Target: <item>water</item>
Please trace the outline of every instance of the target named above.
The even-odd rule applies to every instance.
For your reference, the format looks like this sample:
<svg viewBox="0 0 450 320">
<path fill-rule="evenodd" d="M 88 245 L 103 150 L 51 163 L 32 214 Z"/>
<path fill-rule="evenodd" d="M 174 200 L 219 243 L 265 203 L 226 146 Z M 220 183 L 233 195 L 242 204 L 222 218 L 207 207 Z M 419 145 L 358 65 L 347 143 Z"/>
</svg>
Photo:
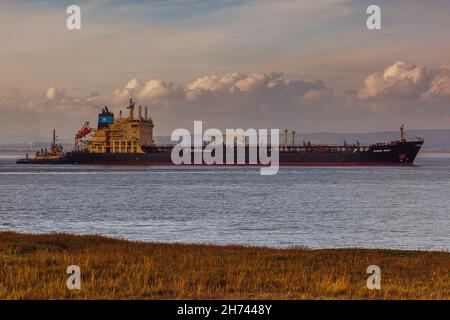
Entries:
<svg viewBox="0 0 450 320">
<path fill-rule="evenodd" d="M 278 247 L 303 246 L 314 248 L 358 247 L 436 250 L 450 250 L 450 154 L 420 154 L 415 167 L 282 167 L 277 176 L 261 176 L 257 167 L 112 167 L 60 165 L 16 165 L 14 156 L 0 156 L 0 230 L 11 230 L 37 233 L 44 232 L 66 232 L 84 234 L 100 234 L 142 241 L 261 245 Z"/>
</svg>

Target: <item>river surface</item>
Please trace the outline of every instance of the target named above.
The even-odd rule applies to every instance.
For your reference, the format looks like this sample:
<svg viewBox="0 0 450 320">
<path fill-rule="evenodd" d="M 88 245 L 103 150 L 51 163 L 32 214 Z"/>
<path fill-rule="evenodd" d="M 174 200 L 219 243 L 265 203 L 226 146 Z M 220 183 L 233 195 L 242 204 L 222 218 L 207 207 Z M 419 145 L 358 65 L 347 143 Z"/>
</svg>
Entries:
<svg viewBox="0 0 450 320">
<path fill-rule="evenodd" d="M 261 176 L 258 167 L 176 167 L 172 166 L 126 167 L 60 165 L 15 165 L 15 156 L 0 156 L 0 231 L 47 232 L 64 232 L 82 234 L 100 234 L 128 239 L 152 242 L 170 242 L 236 244 L 279 247 L 302 246 L 317 248 L 359 247 L 434 250 L 450 250 L 450 154 L 420 154 L 414 167 L 282 167 L 276 176 Z"/>
</svg>

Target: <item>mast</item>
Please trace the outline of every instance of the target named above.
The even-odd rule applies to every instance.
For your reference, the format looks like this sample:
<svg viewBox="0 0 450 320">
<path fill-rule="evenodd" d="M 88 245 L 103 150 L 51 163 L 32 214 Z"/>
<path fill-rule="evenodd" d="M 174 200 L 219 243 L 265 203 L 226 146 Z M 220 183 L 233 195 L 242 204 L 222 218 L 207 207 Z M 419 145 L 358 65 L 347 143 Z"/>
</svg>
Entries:
<svg viewBox="0 0 450 320">
<path fill-rule="evenodd" d="M 130 110 L 129 113 L 129 117 L 127 118 L 132 119 L 134 118 L 134 108 L 135 104 L 132 100 L 132 98 L 130 98 L 130 103 L 128 107 L 126 108 Z"/>
<path fill-rule="evenodd" d="M 405 135 L 404 124 L 402 124 L 400 128 L 400 140 L 401 142 L 405 142 L 406 140 Z"/>
<path fill-rule="evenodd" d="M 285 129 L 284 132 L 284 148 L 287 149 L 288 143 L 288 129 Z"/>
</svg>

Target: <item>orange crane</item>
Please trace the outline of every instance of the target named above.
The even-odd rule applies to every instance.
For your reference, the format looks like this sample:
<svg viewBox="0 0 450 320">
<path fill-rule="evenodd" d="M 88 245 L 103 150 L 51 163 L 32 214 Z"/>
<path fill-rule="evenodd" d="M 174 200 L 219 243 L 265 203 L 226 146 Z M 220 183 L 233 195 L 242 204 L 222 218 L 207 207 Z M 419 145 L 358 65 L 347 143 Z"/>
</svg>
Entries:
<svg viewBox="0 0 450 320">
<path fill-rule="evenodd" d="M 90 126 L 89 121 L 86 121 L 82 128 L 78 131 L 75 137 L 75 150 L 78 150 L 81 139 L 86 136 L 90 133 L 92 132 L 92 128 Z"/>
</svg>

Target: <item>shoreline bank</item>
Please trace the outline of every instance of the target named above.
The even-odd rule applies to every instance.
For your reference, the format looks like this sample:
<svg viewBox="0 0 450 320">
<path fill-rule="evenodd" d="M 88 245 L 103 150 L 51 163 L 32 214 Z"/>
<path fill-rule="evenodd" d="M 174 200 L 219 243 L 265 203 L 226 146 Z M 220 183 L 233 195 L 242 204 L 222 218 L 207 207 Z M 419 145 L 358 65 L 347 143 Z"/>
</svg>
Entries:
<svg viewBox="0 0 450 320">
<path fill-rule="evenodd" d="M 231 245 L 227 246 L 192 244 L 172 244 L 135 242 L 98 236 L 59 234 L 27 234 L 11 232 L 0 232 L 0 299 L 450 299 L 450 252 L 386 250 L 378 249 L 321 249 L 315 250 L 299 248 L 283 249 Z M 65 270 L 71 265 L 78 265 L 81 271 L 81 290 L 69 290 L 66 285 L 68 275 Z M 366 270 L 372 264 L 381 268 L 381 290 L 369 290 L 366 285 L 369 275 Z"/>
</svg>

